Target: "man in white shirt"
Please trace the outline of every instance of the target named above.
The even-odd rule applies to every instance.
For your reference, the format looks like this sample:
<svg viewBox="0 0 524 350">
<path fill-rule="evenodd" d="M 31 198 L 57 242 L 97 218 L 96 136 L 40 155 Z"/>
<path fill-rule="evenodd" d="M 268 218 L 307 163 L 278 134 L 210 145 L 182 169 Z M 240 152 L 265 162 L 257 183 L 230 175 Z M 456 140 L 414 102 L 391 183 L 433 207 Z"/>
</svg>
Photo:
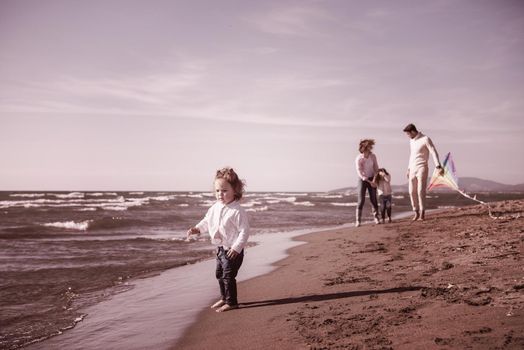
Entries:
<svg viewBox="0 0 524 350">
<path fill-rule="evenodd" d="M 426 191 L 428 175 L 428 166 L 429 154 L 431 153 L 432 157 L 437 169 L 439 169 L 442 175 L 444 171 L 441 165 L 437 151 L 431 139 L 427 136 L 418 131 L 414 124 L 408 124 L 403 130 L 410 139 L 410 156 L 407 174 L 409 188 L 409 192 L 412 206 L 415 213 L 413 221 L 425 219 L 425 211 Z"/>
</svg>

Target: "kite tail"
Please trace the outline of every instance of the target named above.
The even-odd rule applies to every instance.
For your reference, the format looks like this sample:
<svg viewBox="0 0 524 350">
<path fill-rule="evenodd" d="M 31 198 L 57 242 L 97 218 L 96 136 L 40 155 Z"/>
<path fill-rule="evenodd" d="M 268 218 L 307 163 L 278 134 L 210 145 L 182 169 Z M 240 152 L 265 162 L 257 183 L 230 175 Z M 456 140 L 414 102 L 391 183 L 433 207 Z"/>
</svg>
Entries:
<svg viewBox="0 0 524 350">
<path fill-rule="evenodd" d="M 489 207 L 489 204 L 480 200 L 477 199 L 476 196 L 474 196 L 472 197 L 465 192 L 459 189 L 458 192 L 465 197 L 475 201 L 481 204 L 486 205 Z"/>
<path fill-rule="evenodd" d="M 488 203 L 485 202 L 477 199 L 476 196 L 476 195 L 472 197 L 465 192 L 459 189 L 457 191 L 462 195 L 467 198 L 475 201 L 487 207 L 489 216 L 494 219 L 498 219 L 497 218 L 496 216 L 492 214 L 491 208 Z"/>
<path fill-rule="evenodd" d="M 476 198 L 476 195 L 472 197 L 465 192 L 461 190 L 458 190 L 459 193 L 465 197 L 475 201 L 487 207 L 489 216 L 493 219 L 512 219 L 521 217 L 519 216 L 521 215 L 513 216 L 500 216 L 493 214 L 493 213 L 489 204 Z"/>
</svg>

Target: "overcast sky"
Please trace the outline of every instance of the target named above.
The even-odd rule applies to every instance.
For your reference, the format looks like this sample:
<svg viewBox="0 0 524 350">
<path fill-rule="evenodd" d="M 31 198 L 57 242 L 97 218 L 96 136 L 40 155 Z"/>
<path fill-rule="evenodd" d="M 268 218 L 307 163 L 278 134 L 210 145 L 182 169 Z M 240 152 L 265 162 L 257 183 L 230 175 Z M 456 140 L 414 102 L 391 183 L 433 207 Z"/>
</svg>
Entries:
<svg viewBox="0 0 524 350">
<path fill-rule="evenodd" d="M 524 1 L 503 0 L 357 1 L 340 0 L 260 1 L 91 0 L 87 1 L 52 0 L 0 0 L 0 190 L 209 190 L 216 169 L 229 164 L 247 181 L 249 191 L 323 191 L 357 184 L 354 163 L 360 138 L 375 138 L 379 165 L 391 171 L 394 184 L 404 183 L 410 144 L 401 129 L 410 121 L 432 138 L 442 157 L 451 150 L 460 176 L 473 176 L 511 184 L 524 183 Z"/>
</svg>

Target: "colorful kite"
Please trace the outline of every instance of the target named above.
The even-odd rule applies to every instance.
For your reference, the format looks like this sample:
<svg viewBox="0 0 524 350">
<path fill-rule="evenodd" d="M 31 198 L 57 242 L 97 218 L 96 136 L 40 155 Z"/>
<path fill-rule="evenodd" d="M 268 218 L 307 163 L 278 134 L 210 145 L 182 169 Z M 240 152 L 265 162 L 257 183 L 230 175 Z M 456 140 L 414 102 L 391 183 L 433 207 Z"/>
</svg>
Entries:
<svg viewBox="0 0 524 350">
<path fill-rule="evenodd" d="M 446 156 L 443 164 L 444 174 L 440 176 L 439 170 L 435 168 L 433 175 L 431 179 L 428 187 L 428 191 L 433 190 L 431 189 L 436 188 L 446 187 L 460 192 L 458 184 L 458 178 L 456 174 L 456 168 L 450 153 L 449 152 Z"/>
<path fill-rule="evenodd" d="M 464 191 L 459 188 L 458 182 L 458 178 L 456 172 L 456 168 L 450 152 L 446 156 L 442 166 L 445 172 L 441 176 L 439 169 L 435 169 L 434 171 L 428 187 L 428 191 L 429 191 L 435 188 L 449 188 L 456 191 L 465 197 L 487 206 L 490 217 L 497 219 L 504 218 L 502 217 L 493 215 L 490 207 L 488 203 L 482 201 L 477 199 L 475 194 L 473 197 L 469 195 Z"/>
</svg>

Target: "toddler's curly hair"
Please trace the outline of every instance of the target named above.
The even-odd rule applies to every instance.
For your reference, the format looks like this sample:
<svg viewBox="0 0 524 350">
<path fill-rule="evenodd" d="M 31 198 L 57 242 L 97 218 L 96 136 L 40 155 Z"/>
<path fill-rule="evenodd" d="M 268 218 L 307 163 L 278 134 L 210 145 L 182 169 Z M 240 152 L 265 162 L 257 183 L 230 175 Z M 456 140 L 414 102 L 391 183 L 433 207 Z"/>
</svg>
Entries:
<svg viewBox="0 0 524 350">
<path fill-rule="evenodd" d="M 245 190 L 245 181 L 241 180 L 236 173 L 233 168 L 229 167 L 225 167 L 216 171 L 215 180 L 219 179 L 223 179 L 227 181 L 232 187 L 234 191 L 234 196 L 235 200 L 240 200 L 242 197 Z"/>
</svg>

